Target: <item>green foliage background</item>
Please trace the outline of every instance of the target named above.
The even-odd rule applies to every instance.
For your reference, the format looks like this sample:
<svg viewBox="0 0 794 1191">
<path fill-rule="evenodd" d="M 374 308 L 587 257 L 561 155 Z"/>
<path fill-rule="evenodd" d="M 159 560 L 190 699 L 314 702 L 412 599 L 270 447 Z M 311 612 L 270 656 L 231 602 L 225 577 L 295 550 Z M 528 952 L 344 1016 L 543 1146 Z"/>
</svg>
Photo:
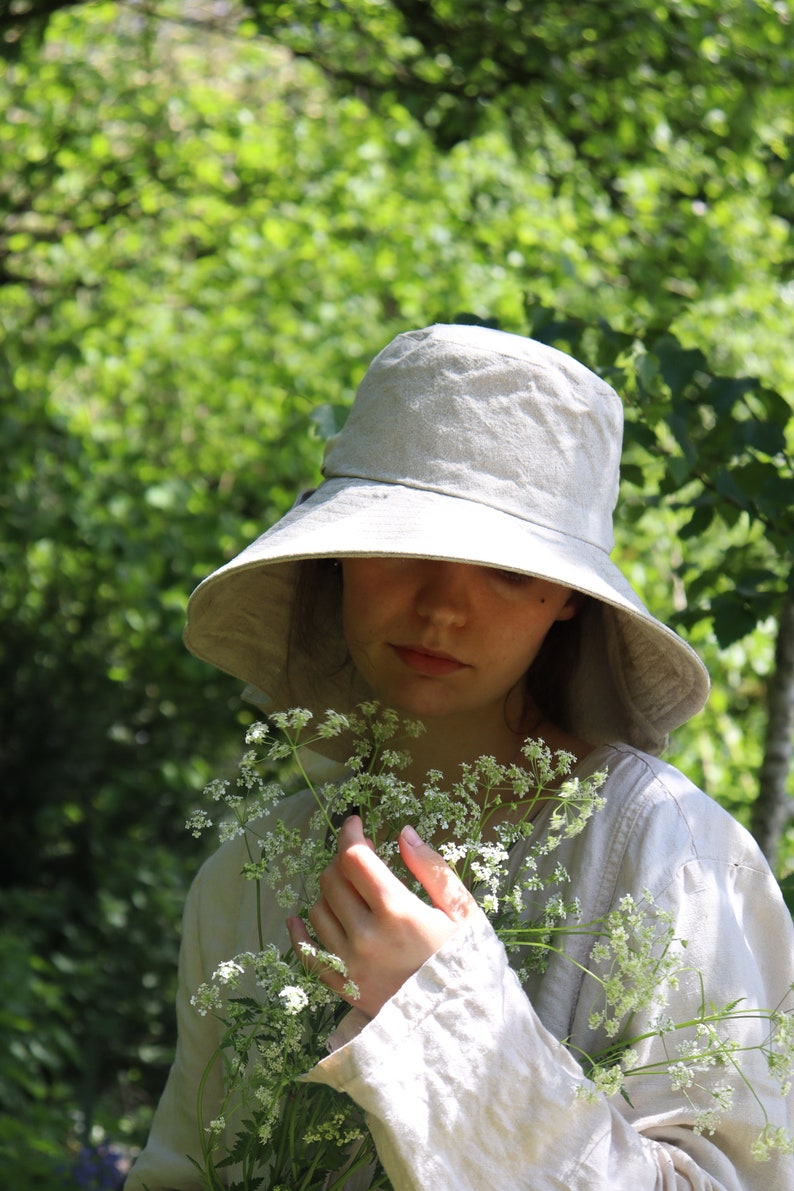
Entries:
<svg viewBox="0 0 794 1191">
<path fill-rule="evenodd" d="M 90 1138 L 139 1145 L 169 1061 L 179 908 L 201 854 L 181 826 L 206 780 L 234 762 L 246 712 L 236 683 L 188 657 L 180 644 L 185 599 L 196 582 L 275 519 L 316 476 L 324 435 L 334 428 L 369 358 L 397 331 L 464 313 L 568 347 L 618 384 L 627 401 L 627 451 L 617 557 L 654 610 L 688 635 L 713 670 L 710 708 L 672 742 L 671 758 L 742 818 L 756 798 L 777 615 L 791 585 L 792 523 L 792 136 L 791 10 L 786 3 L 590 4 L 305 2 L 218 6 L 130 2 L 68 5 L 45 21 L 0 13 L 6 60 L 0 84 L 0 426 L 3 456 L 0 675 L 4 825 L 0 874 L 0 1175 L 22 1187 L 90 1186 L 70 1163 Z M 791 868 L 792 843 L 782 840 L 780 873 Z"/>
</svg>

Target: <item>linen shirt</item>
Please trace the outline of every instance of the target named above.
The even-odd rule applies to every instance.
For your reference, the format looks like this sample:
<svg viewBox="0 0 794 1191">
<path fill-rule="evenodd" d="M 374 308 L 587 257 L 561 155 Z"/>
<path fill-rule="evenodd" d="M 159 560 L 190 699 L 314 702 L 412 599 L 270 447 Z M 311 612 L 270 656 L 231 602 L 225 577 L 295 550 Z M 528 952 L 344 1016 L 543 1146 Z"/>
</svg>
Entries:
<svg viewBox="0 0 794 1191">
<path fill-rule="evenodd" d="M 356 1009 L 344 1020 L 337 1049 L 317 1063 L 309 1077 L 345 1092 L 364 1108 L 379 1154 L 395 1191 L 731 1191 L 793 1191 L 794 1158 L 775 1152 L 767 1163 L 756 1160 L 750 1150 L 765 1121 L 794 1130 L 794 1097 L 783 1095 L 758 1048 L 739 1057 L 749 1085 L 729 1065 L 696 1076 L 706 1089 L 716 1081 L 733 1085 L 733 1102 L 710 1133 L 695 1131 L 696 1109 L 710 1106 L 707 1090 L 676 1091 L 666 1074 L 628 1076 L 628 1099 L 594 1093 L 576 1056 L 596 1053 L 607 1040 L 591 1019 L 601 1004 L 599 983 L 584 973 L 593 939 L 587 932 L 566 939 L 565 956 L 553 954 L 545 972 L 532 974 L 522 987 L 485 915 L 478 910 L 390 999 L 371 1022 Z M 735 820 L 669 764 L 626 745 L 597 747 L 575 771 L 578 777 L 606 768 L 605 803 L 578 836 L 565 841 L 541 863 L 568 870 L 564 900 L 579 899 L 583 924 L 604 917 L 628 894 L 639 902 L 647 895 L 672 917 L 676 938 L 687 941 L 678 988 L 669 992 L 663 1014 L 678 1023 L 697 1017 L 701 999 L 718 1007 L 739 1000 L 744 1008 L 794 1008 L 794 929 L 776 882 L 754 841 Z M 251 887 L 239 875 L 245 857 L 240 840 L 225 845 L 203 866 L 188 896 L 181 949 L 176 1057 L 146 1145 L 126 1184 L 127 1191 L 200 1191 L 200 1177 L 185 1155 L 201 1153 L 195 1105 L 198 1082 L 218 1042 L 217 1024 L 188 1005 L 190 996 L 222 960 L 258 947 Z M 659 1034 L 656 1009 L 634 1015 L 629 1033 L 650 1035 L 637 1049 L 640 1064 L 677 1057 L 678 1032 Z M 757 1048 L 768 1034 L 768 1022 L 749 1016 L 731 1023 L 730 1034 L 740 1045 Z M 314 804 L 306 792 L 285 801 L 274 814 L 291 825 L 305 826 Z M 270 899 L 262 906 L 267 939 L 287 946 L 283 914 Z M 206 1120 L 221 1099 L 217 1073 L 207 1088 Z M 515 845 L 510 863 L 521 864 L 523 845 Z"/>
</svg>

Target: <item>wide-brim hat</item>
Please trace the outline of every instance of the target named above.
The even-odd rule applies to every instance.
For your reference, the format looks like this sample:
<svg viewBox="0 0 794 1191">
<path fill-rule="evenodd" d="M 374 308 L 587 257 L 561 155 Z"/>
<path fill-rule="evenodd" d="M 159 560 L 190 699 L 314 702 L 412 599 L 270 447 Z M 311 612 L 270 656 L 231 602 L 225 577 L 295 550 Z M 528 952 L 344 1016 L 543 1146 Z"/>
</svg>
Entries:
<svg viewBox="0 0 794 1191">
<path fill-rule="evenodd" d="M 291 624 L 302 560 L 357 557 L 420 557 L 496 567 L 551 580 L 589 595 L 578 661 L 569 679 L 570 729 L 595 744 L 619 739 L 653 753 L 663 750 L 669 733 L 702 708 L 708 693 L 708 672 L 689 645 L 651 614 L 612 560 L 612 513 L 617 496 L 623 419 L 621 400 L 610 386 L 567 354 L 521 336 L 469 325 L 439 325 L 398 336 L 375 358 L 362 381 L 344 428 L 327 446 L 323 464 L 324 482 L 258 539 L 201 583 L 189 600 L 185 643 L 193 653 L 256 688 L 265 711 L 303 705 L 320 716 L 329 708 L 345 712 L 372 694 L 349 663 L 324 665 Z M 341 620 L 331 608 L 317 618 L 329 634 L 341 636 Z"/>
</svg>

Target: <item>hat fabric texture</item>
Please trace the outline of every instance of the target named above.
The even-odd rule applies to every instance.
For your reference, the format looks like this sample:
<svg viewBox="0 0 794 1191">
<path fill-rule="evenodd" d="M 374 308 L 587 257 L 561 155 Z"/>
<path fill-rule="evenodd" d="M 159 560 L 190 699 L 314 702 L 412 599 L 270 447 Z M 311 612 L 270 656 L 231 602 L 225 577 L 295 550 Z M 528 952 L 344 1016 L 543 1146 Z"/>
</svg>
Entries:
<svg viewBox="0 0 794 1191">
<path fill-rule="evenodd" d="M 438 325 L 399 335 L 375 357 L 361 383 L 344 428 L 326 445 L 322 485 L 237 556 L 202 582 L 189 600 L 185 643 L 193 653 L 261 690 L 266 711 L 302 705 L 320 715 L 328 708 L 345 711 L 372 694 L 349 663 L 326 674 L 314 655 L 291 639 L 290 628 L 300 559 L 374 556 L 430 558 L 503 568 L 550 580 L 595 597 L 581 615 L 586 616 L 579 662 L 570 677 L 571 729 L 594 744 L 620 739 L 652 753 L 662 751 L 669 732 L 702 708 L 708 693 L 708 676 L 700 659 L 678 635 L 651 615 L 609 556 L 614 544 L 611 516 L 617 499 L 623 419 L 621 399 L 609 385 L 567 354 L 528 338 L 479 326 Z M 330 610 L 330 632 L 342 634 Z"/>
</svg>

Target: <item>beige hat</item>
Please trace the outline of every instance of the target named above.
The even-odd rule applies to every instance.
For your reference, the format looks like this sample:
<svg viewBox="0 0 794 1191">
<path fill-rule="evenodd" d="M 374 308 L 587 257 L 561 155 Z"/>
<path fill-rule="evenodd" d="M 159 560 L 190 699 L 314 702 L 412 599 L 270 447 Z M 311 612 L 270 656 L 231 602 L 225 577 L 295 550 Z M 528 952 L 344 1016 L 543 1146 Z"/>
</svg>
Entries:
<svg viewBox="0 0 794 1191">
<path fill-rule="evenodd" d="M 269 709 L 304 705 L 320 715 L 328 708 L 344 711 L 371 694 L 350 665 L 324 667 L 290 630 L 300 559 L 364 556 L 414 556 L 504 568 L 551 580 L 590 595 L 578 661 L 569 679 L 570 728 L 593 744 L 620 739 L 651 752 L 661 752 L 669 732 L 702 708 L 708 693 L 708 675 L 696 653 L 676 634 L 651 615 L 609 557 L 613 546 L 612 512 L 617 498 L 623 417 L 620 398 L 604 381 L 566 354 L 527 338 L 477 326 L 439 325 L 397 336 L 373 361 L 361 384 L 344 429 L 326 446 L 322 485 L 241 553 L 202 582 L 189 601 L 185 643 L 194 654 L 260 689 Z M 338 618 L 331 616 L 329 634 L 341 634 Z"/>
</svg>

